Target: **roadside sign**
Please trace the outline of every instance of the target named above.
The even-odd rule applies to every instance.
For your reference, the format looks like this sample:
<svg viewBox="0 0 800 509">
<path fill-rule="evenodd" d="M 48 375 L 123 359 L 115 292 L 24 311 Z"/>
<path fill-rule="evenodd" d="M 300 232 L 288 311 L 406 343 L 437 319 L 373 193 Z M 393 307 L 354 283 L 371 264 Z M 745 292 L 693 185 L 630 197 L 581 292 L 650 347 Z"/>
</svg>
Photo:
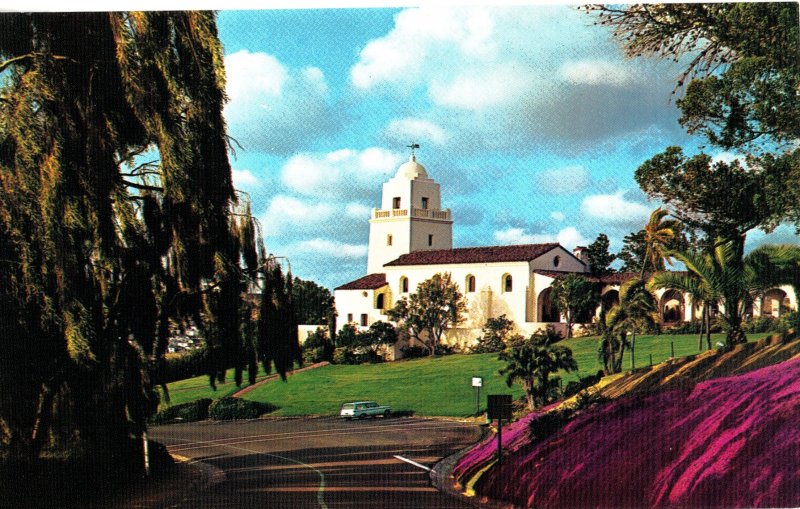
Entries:
<svg viewBox="0 0 800 509">
<path fill-rule="evenodd" d="M 487 395 L 487 414 L 488 419 L 499 419 L 509 421 L 512 417 L 512 395 Z"/>
<path fill-rule="evenodd" d="M 483 378 L 481 377 L 472 377 L 472 387 L 482 387 L 483 385 Z"/>
</svg>

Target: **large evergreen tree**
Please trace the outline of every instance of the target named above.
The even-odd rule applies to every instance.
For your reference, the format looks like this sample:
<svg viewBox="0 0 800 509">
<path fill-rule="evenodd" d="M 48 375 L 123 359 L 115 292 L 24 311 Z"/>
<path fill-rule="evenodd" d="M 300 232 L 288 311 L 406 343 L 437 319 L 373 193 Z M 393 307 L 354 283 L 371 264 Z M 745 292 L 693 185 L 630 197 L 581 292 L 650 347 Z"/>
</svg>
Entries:
<svg viewBox="0 0 800 509">
<path fill-rule="evenodd" d="M 151 374 L 166 349 L 170 323 L 189 319 L 201 326 L 207 341 L 209 378 L 218 379 L 243 351 L 239 328 L 242 280 L 259 265 L 253 220 L 237 201 L 232 184 L 223 116 L 225 76 L 214 14 L 206 12 L 118 12 L 114 13 L 4 14 L 0 19 L 0 189 L 0 428 L 11 458 L 32 462 L 50 436 L 80 437 L 101 461 L 105 451 L 120 468 L 129 468 L 147 418 L 157 403 Z M 54 408 L 66 409 L 57 430 L 48 427 Z M 247 267 L 239 266 L 243 254 Z"/>
</svg>

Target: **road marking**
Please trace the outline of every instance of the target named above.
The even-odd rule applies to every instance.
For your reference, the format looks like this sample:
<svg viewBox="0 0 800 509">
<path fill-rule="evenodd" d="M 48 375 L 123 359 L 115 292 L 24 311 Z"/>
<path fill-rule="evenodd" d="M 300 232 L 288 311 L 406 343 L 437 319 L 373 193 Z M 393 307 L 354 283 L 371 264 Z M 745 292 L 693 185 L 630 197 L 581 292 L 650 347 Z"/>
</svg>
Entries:
<svg viewBox="0 0 800 509">
<path fill-rule="evenodd" d="M 262 452 L 246 448 L 233 446 L 234 445 L 223 445 L 221 446 L 236 450 L 247 452 L 254 454 L 273 457 L 303 466 L 316 472 L 320 478 L 320 483 L 317 492 L 317 500 L 321 509 L 328 509 L 324 499 L 324 495 L 326 484 L 325 476 L 323 472 L 311 465 L 305 463 L 301 461 L 275 454 Z"/>
<path fill-rule="evenodd" d="M 394 455 L 394 458 L 396 458 L 400 460 L 427 471 L 431 471 L 431 468 L 404 457 L 398 455 Z"/>
</svg>

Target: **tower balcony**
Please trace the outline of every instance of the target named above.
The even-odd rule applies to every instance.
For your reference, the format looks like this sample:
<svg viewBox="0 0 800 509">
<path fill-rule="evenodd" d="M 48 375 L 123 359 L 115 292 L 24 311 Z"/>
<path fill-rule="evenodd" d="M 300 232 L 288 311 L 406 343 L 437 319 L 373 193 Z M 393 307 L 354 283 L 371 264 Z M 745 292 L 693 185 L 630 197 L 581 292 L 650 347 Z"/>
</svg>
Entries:
<svg viewBox="0 0 800 509">
<path fill-rule="evenodd" d="M 418 208 L 402 209 L 389 209 L 385 210 L 377 209 L 372 209 L 372 219 L 382 219 L 400 217 L 424 218 L 447 221 L 451 221 L 451 213 L 450 209 L 441 210 L 437 209 L 426 209 Z"/>
</svg>

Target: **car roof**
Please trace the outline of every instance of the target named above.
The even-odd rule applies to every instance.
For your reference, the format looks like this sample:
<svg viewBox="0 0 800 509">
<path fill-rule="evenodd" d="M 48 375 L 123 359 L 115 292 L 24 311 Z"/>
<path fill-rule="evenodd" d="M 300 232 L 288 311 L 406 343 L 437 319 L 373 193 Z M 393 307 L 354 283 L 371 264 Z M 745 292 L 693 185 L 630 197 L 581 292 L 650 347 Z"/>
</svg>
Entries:
<svg viewBox="0 0 800 509">
<path fill-rule="evenodd" d="M 364 400 L 366 401 L 361 401 L 351 402 L 343 403 L 346 404 L 361 404 L 370 403 L 374 403 L 374 401 L 368 401 Z"/>
</svg>

